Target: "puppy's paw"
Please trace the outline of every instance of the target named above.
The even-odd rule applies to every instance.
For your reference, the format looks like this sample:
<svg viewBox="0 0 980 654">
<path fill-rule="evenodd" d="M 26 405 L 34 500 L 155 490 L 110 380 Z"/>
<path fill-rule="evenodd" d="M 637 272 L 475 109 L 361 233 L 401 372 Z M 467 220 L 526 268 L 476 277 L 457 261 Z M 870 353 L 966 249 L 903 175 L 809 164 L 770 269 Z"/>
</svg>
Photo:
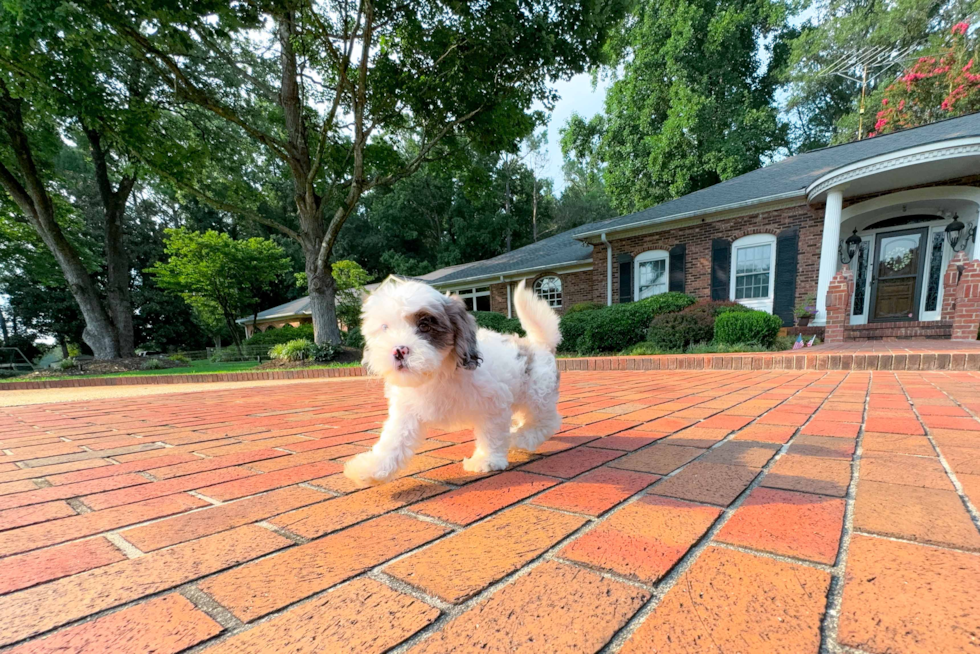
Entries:
<svg viewBox="0 0 980 654">
<path fill-rule="evenodd" d="M 494 471 L 505 470 L 508 466 L 508 462 L 506 456 L 498 456 L 474 454 L 472 457 L 463 459 L 462 465 L 464 470 L 468 472 L 483 473 Z"/>
<path fill-rule="evenodd" d="M 382 483 L 387 480 L 390 475 L 381 465 L 381 459 L 372 450 L 360 454 L 347 461 L 344 467 L 344 475 L 360 487 L 363 488 Z"/>
</svg>

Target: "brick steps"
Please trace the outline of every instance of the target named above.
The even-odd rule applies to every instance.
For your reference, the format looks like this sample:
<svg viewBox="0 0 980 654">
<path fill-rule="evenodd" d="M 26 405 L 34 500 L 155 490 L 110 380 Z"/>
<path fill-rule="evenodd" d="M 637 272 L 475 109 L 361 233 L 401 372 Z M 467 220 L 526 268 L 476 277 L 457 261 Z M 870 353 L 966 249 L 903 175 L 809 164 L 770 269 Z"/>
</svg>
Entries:
<svg viewBox="0 0 980 654">
<path fill-rule="evenodd" d="M 915 322 L 880 323 L 871 323 L 863 325 L 851 325 L 844 328 L 844 342 L 892 341 L 903 339 L 928 339 L 932 340 L 951 339 L 953 326 L 950 321 L 917 321 Z"/>
</svg>

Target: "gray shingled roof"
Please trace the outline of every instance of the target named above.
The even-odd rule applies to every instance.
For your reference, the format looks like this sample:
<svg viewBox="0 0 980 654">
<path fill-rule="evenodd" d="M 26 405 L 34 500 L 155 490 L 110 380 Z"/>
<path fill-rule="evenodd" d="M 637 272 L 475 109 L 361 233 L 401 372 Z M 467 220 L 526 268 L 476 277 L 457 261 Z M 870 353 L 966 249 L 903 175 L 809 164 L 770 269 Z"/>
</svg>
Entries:
<svg viewBox="0 0 980 654">
<path fill-rule="evenodd" d="M 594 223 L 582 232 L 592 234 L 628 226 L 666 222 L 691 213 L 706 213 L 718 208 L 757 201 L 763 198 L 798 193 L 801 197 L 807 187 L 821 177 L 838 168 L 881 155 L 931 143 L 972 136 L 980 136 L 980 112 L 962 117 L 943 121 L 925 126 L 854 142 L 815 150 L 785 159 L 743 175 L 633 214 Z"/>
</svg>

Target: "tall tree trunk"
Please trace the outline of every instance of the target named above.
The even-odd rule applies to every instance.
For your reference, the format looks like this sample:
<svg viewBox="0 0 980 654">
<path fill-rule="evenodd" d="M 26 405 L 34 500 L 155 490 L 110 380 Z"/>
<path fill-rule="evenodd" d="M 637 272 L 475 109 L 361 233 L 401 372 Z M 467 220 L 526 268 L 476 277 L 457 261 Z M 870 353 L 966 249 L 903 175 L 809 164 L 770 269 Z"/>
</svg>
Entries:
<svg viewBox="0 0 980 654">
<path fill-rule="evenodd" d="M 119 357 L 131 357 L 135 355 L 135 342 L 133 322 L 133 311 L 130 292 L 130 269 L 128 255 L 124 242 L 123 225 L 126 204 L 135 183 L 135 176 L 124 176 L 118 184 L 117 189 L 113 190 L 109 174 L 105 151 L 102 146 L 100 133 L 85 126 L 84 130 L 89 141 L 104 213 L 104 246 L 107 272 L 106 287 L 107 303 L 112 321 L 116 329 L 119 346 Z"/>
<path fill-rule="evenodd" d="M 334 343 L 340 343 L 341 337 L 336 314 L 336 289 L 331 270 L 324 270 L 317 265 L 319 247 L 315 247 L 315 252 L 306 254 L 306 269 L 311 312 L 314 328 L 315 340 L 317 344 Z"/>
<path fill-rule="evenodd" d="M 58 344 L 59 344 L 63 359 L 67 359 L 71 357 L 68 349 L 66 340 L 65 340 L 64 336 L 58 336 Z"/>
<path fill-rule="evenodd" d="M 8 332 L 8 329 L 5 316 L 1 308 L 0 311 L 0 333 L 2 333 L 3 342 L 4 346 L 9 340 L 10 336 Z"/>
<path fill-rule="evenodd" d="M 98 359 L 117 358 L 119 350 L 115 329 L 101 303 L 97 287 L 74 248 L 64 235 L 56 219 L 53 204 L 35 163 L 24 125 L 20 100 L 11 97 L 5 85 L 0 82 L 0 118 L 24 184 L 20 182 L 4 165 L 0 164 L 0 183 L 15 202 L 55 258 L 83 315 L 86 325 L 83 331 L 83 338 Z"/>
<path fill-rule="evenodd" d="M 537 220 L 538 197 L 537 186 L 538 182 L 536 176 L 533 177 L 532 194 L 532 230 L 533 242 L 537 242 L 538 238 L 537 225 Z"/>
</svg>

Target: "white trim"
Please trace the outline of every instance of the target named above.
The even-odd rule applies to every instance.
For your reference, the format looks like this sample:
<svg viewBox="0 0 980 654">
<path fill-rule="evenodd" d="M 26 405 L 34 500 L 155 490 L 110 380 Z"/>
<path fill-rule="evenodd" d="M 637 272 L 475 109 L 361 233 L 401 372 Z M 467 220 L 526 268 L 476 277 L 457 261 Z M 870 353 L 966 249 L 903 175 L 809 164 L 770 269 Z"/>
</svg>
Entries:
<svg viewBox="0 0 980 654">
<path fill-rule="evenodd" d="M 664 292 L 669 292 L 669 260 L 670 256 L 668 250 L 652 250 L 641 253 L 635 257 L 633 264 L 633 297 L 634 301 L 640 301 L 640 263 L 656 261 L 664 261 Z"/>
<path fill-rule="evenodd" d="M 809 201 L 837 186 L 847 182 L 883 172 L 918 164 L 970 156 L 980 155 L 980 138 L 976 136 L 930 143 L 868 158 L 836 169 L 822 176 L 807 187 L 806 194 Z"/>
<path fill-rule="evenodd" d="M 769 234 L 755 234 L 740 238 L 732 243 L 730 271 L 730 291 L 729 296 L 731 301 L 735 301 L 753 309 L 766 311 L 772 314 L 775 282 L 776 264 L 776 236 Z M 769 286 L 767 296 L 760 298 L 744 298 L 740 300 L 736 300 L 736 275 L 738 255 L 739 250 L 763 246 L 767 244 L 770 248 Z"/>
<path fill-rule="evenodd" d="M 721 205 L 644 220 L 640 220 L 610 228 L 581 233 L 574 236 L 578 241 L 603 234 L 609 235 L 635 228 L 680 220 L 686 218 L 701 216 L 740 209 L 753 207 L 757 205 L 797 198 L 805 197 L 805 191 L 802 189 Z"/>
<path fill-rule="evenodd" d="M 601 240 L 606 249 L 607 259 L 607 271 L 606 275 L 607 295 L 607 306 L 612 306 L 613 301 L 612 282 L 613 268 L 612 247 L 607 238 L 606 232 L 601 232 Z"/>
<path fill-rule="evenodd" d="M 501 283 L 501 276 L 507 281 L 518 281 L 534 275 L 529 273 L 544 271 L 553 272 L 560 275 L 593 270 L 592 259 L 573 262 L 569 262 L 556 265 L 548 265 L 517 269 L 503 273 L 496 273 L 443 282 L 433 281 L 428 283 L 432 286 L 441 290 L 453 292 L 456 288 L 467 288 L 481 285 Z"/>
</svg>

